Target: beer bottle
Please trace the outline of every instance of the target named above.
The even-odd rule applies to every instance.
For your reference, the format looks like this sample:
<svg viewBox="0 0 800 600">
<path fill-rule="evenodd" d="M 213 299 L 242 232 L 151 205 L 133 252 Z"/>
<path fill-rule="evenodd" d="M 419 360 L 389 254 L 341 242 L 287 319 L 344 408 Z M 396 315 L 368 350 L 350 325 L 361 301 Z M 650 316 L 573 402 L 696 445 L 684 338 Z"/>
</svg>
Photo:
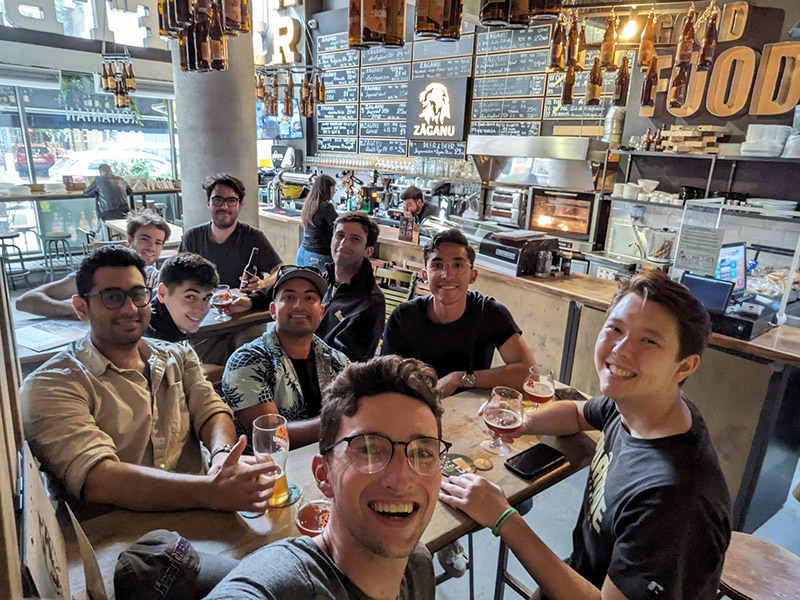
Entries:
<svg viewBox="0 0 800 600">
<path fill-rule="evenodd" d="M 442 26 L 444 18 L 444 0 L 418 0 L 416 7 L 415 20 L 415 35 L 420 38 L 437 37 L 442 33 Z"/>
<path fill-rule="evenodd" d="M 642 139 L 642 150 L 646 152 L 651 151 L 653 143 L 653 138 L 651 133 L 651 129 L 648 127 L 645 134 Z"/>
<path fill-rule="evenodd" d="M 448 41 L 457 42 L 461 36 L 461 29 L 463 13 L 463 4 L 464 0 L 445 0 L 444 5 L 441 34 L 436 38 L 441 41 Z"/>
<path fill-rule="evenodd" d="M 662 126 L 658 129 L 656 134 L 653 140 L 652 150 L 658 152 L 663 151 L 663 140 L 664 138 L 663 133 L 665 130 L 666 125 L 662 123 Z"/>
<path fill-rule="evenodd" d="M 362 0 L 362 43 L 368 47 L 373 46 L 381 45 L 386 34 L 387 12 L 387 8 L 384 0 Z"/>
<path fill-rule="evenodd" d="M 176 23 L 181 26 L 181 30 L 192 22 L 192 9 L 193 5 L 192 0 L 174 0 L 176 15 Z"/>
<path fill-rule="evenodd" d="M 638 57 L 638 64 L 644 72 L 648 69 L 652 60 L 655 56 L 655 24 L 654 11 L 651 9 L 646 23 L 642 31 L 639 48 Z"/>
<path fill-rule="evenodd" d="M 630 81 L 629 60 L 627 55 L 624 55 L 622 60 L 622 64 L 616 77 L 613 100 L 613 104 L 616 106 L 626 106 L 627 102 Z"/>
<path fill-rule="evenodd" d="M 564 105 L 569 105 L 573 104 L 573 100 L 575 80 L 575 71 L 574 66 L 570 65 L 567 69 L 562 89 L 561 104 Z"/>
<path fill-rule="evenodd" d="M 326 93 L 326 89 L 325 85 L 324 78 L 320 78 L 320 93 L 318 101 L 320 104 L 324 104 L 327 102 Z"/>
<path fill-rule="evenodd" d="M 301 116 L 307 117 L 310 116 L 309 111 L 308 103 L 310 92 L 310 87 L 309 74 L 305 73 L 303 77 L 303 82 L 301 86 L 300 93 L 300 100 Z"/>
<path fill-rule="evenodd" d="M 690 8 L 687 18 L 676 49 L 676 56 L 675 61 L 677 65 L 687 65 L 691 63 L 692 53 L 694 49 L 695 38 L 694 33 L 694 9 Z"/>
<path fill-rule="evenodd" d="M 578 55 L 579 37 L 579 33 L 577 19 L 577 14 L 573 14 L 569 32 L 568 42 L 566 48 L 566 56 L 565 63 L 567 67 L 575 67 Z"/>
<path fill-rule="evenodd" d="M 288 74 L 287 84 L 284 89 L 284 115 L 288 117 L 293 116 L 293 99 L 294 95 L 293 84 L 293 80 L 291 70 Z"/>
<path fill-rule="evenodd" d="M 321 103 L 320 98 L 321 94 L 320 83 L 319 75 L 315 75 L 314 78 L 314 92 L 315 100 L 317 103 Z"/>
<path fill-rule="evenodd" d="M 163 39 L 170 39 L 171 37 L 170 33 L 167 28 L 165 15 L 164 8 L 165 0 L 157 0 L 157 12 L 158 16 L 159 36 Z"/>
<path fill-rule="evenodd" d="M 171 32 L 171 38 L 177 38 L 177 36 L 183 28 L 178 19 L 177 12 L 176 0 L 165 0 L 166 4 L 168 21 L 167 20 L 168 28 Z"/>
<path fill-rule="evenodd" d="M 508 0 L 481 0 L 480 4 L 479 17 L 481 25 L 486 26 L 506 26 L 508 23 Z"/>
<path fill-rule="evenodd" d="M 278 90 L 277 73 L 272 76 L 271 86 L 270 103 L 270 107 L 269 114 L 272 116 L 278 116 Z"/>
<path fill-rule="evenodd" d="M 361 49 L 366 47 L 363 43 L 362 39 L 361 22 L 361 0 L 349 0 L 348 19 L 348 44 L 349 48 Z"/>
<path fill-rule="evenodd" d="M 225 32 L 229 34 L 237 35 L 241 27 L 242 13 L 241 9 L 242 5 L 240 0 L 223 0 L 224 18 L 224 24 Z"/>
<path fill-rule="evenodd" d="M 260 74 L 255 74 L 255 81 L 256 99 L 263 101 L 265 98 L 265 90 L 262 78 Z"/>
<path fill-rule="evenodd" d="M 585 103 L 588 105 L 599 105 L 602 89 L 602 72 L 600 66 L 600 60 L 599 56 L 594 56 L 594 63 L 587 84 L 585 98 Z"/>
<path fill-rule="evenodd" d="M 556 20 L 560 18 L 562 6 L 562 0 L 545 0 L 544 5 L 544 11 L 539 17 L 540 20 L 549 21 Z"/>
<path fill-rule="evenodd" d="M 587 45 L 585 32 L 586 28 L 586 22 L 584 18 L 579 36 L 577 49 L 577 53 L 575 61 L 575 67 L 576 71 L 584 71 L 586 60 L 586 53 Z"/>
<path fill-rule="evenodd" d="M 103 91 L 108 92 L 110 91 L 109 84 L 108 85 L 109 80 L 108 73 L 106 65 L 106 62 L 102 62 L 102 67 L 101 82 Z"/>
<path fill-rule="evenodd" d="M 211 18 L 211 24 L 209 34 L 209 40 L 211 55 L 211 69 L 218 71 L 222 71 L 227 70 L 228 66 L 227 43 L 227 37 L 225 30 L 223 11 L 222 0 L 218 0 L 213 4 Z"/>
<path fill-rule="evenodd" d="M 258 277 L 258 255 L 259 251 L 258 247 L 253 247 L 247 264 L 244 268 L 241 279 L 240 288 L 241 291 L 245 291 L 245 287 L 251 278 Z"/>
<path fill-rule="evenodd" d="M 685 63 L 676 65 L 670 88 L 669 97 L 669 104 L 670 108 L 680 108 L 685 104 L 689 72 L 690 65 Z"/>
<path fill-rule="evenodd" d="M 654 106 L 658 83 L 658 71 L 657 66 L 658 60 L 656 55 L 651 60 L 646 74 L 643 80 L 640 106 Z"/>
<path fill-rule="evenodd" d="M 123 81 L 125 81 L 126 87 L 127 90 L 129 76 L 127 67 L 125 63 L 123 61 L 121 70 L 120 75 Z"/>
<path fill-rule="evenodd" d="M 386 30 L 384 38 L 383 45 L 387 47 L 403 47 L 405 43 L 406 25 L 406 0 L 387 0 L 386 13 L 387 11 Z M 460 14 L 459 16 L 459 30 L 460 28 Z"/>
<path fill-rule="evenodd" d="M 615 16 L 612 8 L 612 12 L 608 19 L 607 25 L 601 47 L 600 54 L 600 62 L 603 69 L 610 71 L 616 70 L 616 65 L 614 61 L 616 48 L 616 34 Z"/>
<path fill-rule="evenodd" d="M 566 43 L 565 30 L 561 21 L 559 20 L 556 25 L 551 44 L 550 60 L 549 69 L 555 71 L 563 71 L 565 63 L 565 51 Z"/>
<path fill-rule="evenodd" d="M 528 28 L 531 23 L 531 0 L 509 0 L 508 5 L 508 17 L 507 27 L 511 29 L 517 29 Z"/>
<path fill-rule="evenodd" d="M 119 81 L 115 81 L 115 84 L 113 89 L 114 99 L 114 108 L 122 108 L 121 95 L 121 89 Z"/>
<path fill-rule="evenodd" d="M 249 0 L 240 0 L 241 7 L 240 28 L 237 30 L 242 33 L 249 33 L 251 30 L 251 13 L 250 4 Z"/>
<path fill-rule="evenodd" d="M 196 60 L 196 66 L 198 71 L 209 71 L 211 67 L 211 52 L 209 35 L 210 33 L 210 16 L 208 12 L 200 10 L 201 3 L 199 1 L 195 12 L 194 37 Z"/>
<path fill-rule="evenodd" d="M 136 92 L 136 80 L 133 65 L 129 63 L 128 68 L 128 73 L 127 77 L 126 82 L 127 87 L 130 92 Z"/>
<path fill-rule="evenodd" d="M 696 68 L 697 71 L 710 71 L 713 64 L 717 39 L 717 13 L 713 11 L 707 25 L 704 36 L 702 40 L 698 62 Z"/>
<path fill-rule="evenodd" d="M 179 53 L 179 57 L 180 69 L 185 72 L 190 70 L 188 62 L 187 39 L 187 28 L 182 31 L 179 35 L 178 43 Z"/>
</svg>

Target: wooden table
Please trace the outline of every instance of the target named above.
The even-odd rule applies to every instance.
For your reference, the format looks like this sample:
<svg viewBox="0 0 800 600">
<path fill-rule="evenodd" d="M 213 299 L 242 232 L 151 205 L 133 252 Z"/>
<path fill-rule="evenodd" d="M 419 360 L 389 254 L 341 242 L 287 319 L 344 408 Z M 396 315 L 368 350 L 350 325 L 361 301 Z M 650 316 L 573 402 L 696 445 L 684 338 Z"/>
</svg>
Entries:
<svg viewBox="0 0 800 600">
<path fill-rule="evenodd" d="M 292 508 L 276 508 L 255 519 L 245 519 L 236 514 L 199 510 L 163 513 L 142 513 L 120 510 L 82 522 L 82 526 L 95 551 L 107 590 L 112 593 L 114 568 L 118 554 L 146 532 L 161 528 L 178 531 L 200 551 L 240 558 L 269 543 L 287 537 L 300 535 L 293 523 Z M 594 450 L 594 442 L 584 434 L 561 437 L 546 436 L 540 439 L 562 451 L 567 457 L 567 462 L 554 471 L 532 481 L 524 481 L 501 466 L 505 458 L 491 454 L 480 448 L 480 442 L 488 437 L 481 417 L 477 417 L 477 409 L 487 396 L 485 391 L 469 391 L 444 400 L 443 437 L 454 444 L 451 452 L 469 456 L 489 458 L 495 467 L 480 473 L 502 487 L 513 505 L 531 497 L 588 465 Z M 438 502 L 431 520 L 421 540 L 432 552 L 480 527 L 463 513 Z M 287 468 L 288 479 L 302 488 L 313 481 L 310 464 L 319 447 L 315 444 L 290 452 Z M 74 598 L 85 598 L 83 570 L 73 530 L 66 531 L 71 590 Z M 538 442 L 537 436 L 525 436 L 514 443 L 514 449 L 520 451 Z"/>
<path fill-rule="evenodd" d="M 171 223 L 167 223 L 171 232 L 169 238 L 164 244 L 163 248 L 178 248 L 181 244 L 183 233 L 183 227 Z M 119 234 L 123 236 L 127 236 L 127 219 L 113 219 L 105 221 L 105 223 L 112 232 Z"/>
</svg>

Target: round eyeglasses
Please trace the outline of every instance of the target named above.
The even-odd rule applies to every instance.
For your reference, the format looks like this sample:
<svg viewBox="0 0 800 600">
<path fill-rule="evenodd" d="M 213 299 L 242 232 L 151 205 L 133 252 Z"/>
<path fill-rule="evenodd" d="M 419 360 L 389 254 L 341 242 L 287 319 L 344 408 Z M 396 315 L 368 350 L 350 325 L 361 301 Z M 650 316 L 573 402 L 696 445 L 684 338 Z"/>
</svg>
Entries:
<svg viewBox="0 0 800 600">
<path fill-rule="evenodd" d="M 87 299 L 96 296 L 100 297 L 102 303 L 107 309 L 112 310 L 119 309 L 125 302 L 126 298 L 130 298 L 137 308 L 142 308 L 148 305 L 152 298 L 153 294 L 152 288 L 144 286 L 134 286 L 126 292 L 120 288 L 108 288 L 101 290 L 88 293 L 83 296 Z"/>
<path fill-rule="evenodd" d="M 394 441 L 381 434 L 369 433 L 342 438 L 321 451 L 325 454 L 341 443 L 348 443 L 347 453 L 351 463 L 361 472 L 372 474 L 382 471 L 389 464 L 393 457 L 396 445 L 404 446 L 405 454 L 408 463 L 414 471 L 422 475 L 431 475 L 440 472 L 445 457 L 452 444 L 438 438 L 428 437 L 420 437 L 407 442 Z"/>
</svg>

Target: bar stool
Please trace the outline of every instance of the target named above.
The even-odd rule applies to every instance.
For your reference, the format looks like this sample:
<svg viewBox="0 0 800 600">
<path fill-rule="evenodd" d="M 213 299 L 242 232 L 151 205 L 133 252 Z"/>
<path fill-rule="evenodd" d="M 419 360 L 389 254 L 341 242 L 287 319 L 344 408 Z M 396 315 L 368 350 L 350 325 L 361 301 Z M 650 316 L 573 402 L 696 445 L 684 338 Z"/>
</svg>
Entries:
<svg viewBox="0 0 800 600">
<path fill-rule="evenodd" d="M 43 251 L 45 272 L 48 280 L 52 281 L 56 270 L 61 270 L 72 271 L 74 268 L 71 250 L 69 246 L 68 240 L 72 237 L 72 233 L 39 233 Z M 64 265 L 57 265 L 56 262 L 63 258 Z"/>
<path fill-rule="evenodd" d="M 16 290 L 15 279 L 24 279 L 27 284 L 27 278 L 30 272 L 25 266 L 21 249 L 15 244 L 10 241 L 20 236 L 19 232 L 6 232 L 0 234 L 0 242 L 2 258 L 5 264 L 10 265 L 11 259 L 10 252 L 16 253 L 20 265 L 20 269 L 12 269 L 7 265 L 6 274 L 13 289 Z"/>
<path fill-rule="evenodd" d="M 730 544 L 727 550 L 717 598 L 727 597 L 733 600 L 778 600 L 796 598 L 800 587 L 800 558 L 783 548 L 754 536 L 733 531 Z"/>
</svg>

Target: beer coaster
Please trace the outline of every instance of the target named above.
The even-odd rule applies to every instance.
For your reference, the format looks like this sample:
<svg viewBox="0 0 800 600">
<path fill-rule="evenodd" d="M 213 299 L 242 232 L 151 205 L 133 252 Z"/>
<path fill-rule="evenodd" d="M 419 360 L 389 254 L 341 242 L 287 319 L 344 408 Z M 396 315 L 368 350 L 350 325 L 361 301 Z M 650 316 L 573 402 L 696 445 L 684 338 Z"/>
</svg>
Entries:
<svg viewBox="0 0 800 600">
<path fill-rule="evenodd" d="M 486 471 L 493 469 L 493 464 L 490 459 L 482 458 L 474 458 L 473 462 L 477 470 Z"/>
<path fill-rule="evenodd" d="M 466 456 L 458 454 L 448 454 L 445 458 L 442 469 L 442 474 L 447 477 L 462 475 L 466 473 L 475 473 L 476 467 L 472 459 Z"/>
</svg>

